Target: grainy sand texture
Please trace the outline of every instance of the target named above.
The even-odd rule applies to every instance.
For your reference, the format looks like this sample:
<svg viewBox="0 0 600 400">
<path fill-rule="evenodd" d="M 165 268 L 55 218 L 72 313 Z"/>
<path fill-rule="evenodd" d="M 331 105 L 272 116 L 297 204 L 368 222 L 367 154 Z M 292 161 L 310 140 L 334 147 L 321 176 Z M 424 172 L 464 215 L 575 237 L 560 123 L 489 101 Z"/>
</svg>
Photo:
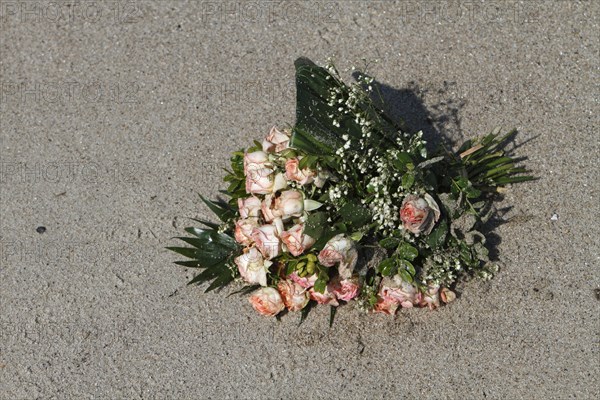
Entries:
<svg viewBox="0 0 600 400">
<path fill-rule="evenodd" d="M 1 1 L 0 6 L 0 399 L 593 399 L 600 398 L 600 204 L 599 195 L 600 3 L 596 1 L 277 1 Z M 383 86 L 388 110 L 433 141 L 443 137 L 452 144 L 499 127 L 519 129 L 514 151 L 541 180 L 511 187 L 499 207 L 504 208 L 494 239 L 502 268 L 494 280 L 463 283 L 457 301 L 436 311 L 402 310 L 396 318 L 365 314 L 351 305 L 338 310 L 334 327 L 328 328 L 328 308 L 316 309 L 300 327 L 298 315 L 286 315 L 280 322 L 256 315 L 245 297 L 203 292 L 203 287 L 185 286 L 195 273 L 172 264 L 178 257 L 164 249 L 195 218 L 213 218 L 196 193 L 216 198 L 230 153 L 261 139 L 272 125 L 295 122 L 294 60 L 301 55 L 322 63 L 331 55 L 347 79 L 352 79 L 349 67 L 366 65 Z"/>
</svg>

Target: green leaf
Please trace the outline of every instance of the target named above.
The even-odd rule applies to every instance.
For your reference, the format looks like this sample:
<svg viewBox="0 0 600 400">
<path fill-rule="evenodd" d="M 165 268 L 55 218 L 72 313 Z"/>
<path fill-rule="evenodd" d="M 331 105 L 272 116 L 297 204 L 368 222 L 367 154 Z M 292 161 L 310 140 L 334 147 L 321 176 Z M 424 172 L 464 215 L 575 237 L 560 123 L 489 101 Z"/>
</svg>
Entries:
<svg viewBox="0 0 600 400">
<path fill-rule="evenodd" d="M 314 286 L 314 290 L 320 293 L 324 293 L 327 286 L 327 280 L 321 279 L 320 278 L 316 280 Z"/>
<path fill-rule="evenodd" d="M 183 266 L 187 268 L 203 268 L 198 261 L 199 260 L 192 260 L 190 261 L 176 261 L 174 262 L 175 264 Z"/>
<path fill-rule="evenodd" d="M 414 277 L 406 270 L 401 270 L 399 273 L 402 279 L 403 280 L 409 283 L 413 283 L 414 279 Z"/>
<path fill-rule="evenodd" d="M 427 242 L 432 249 L 436 249 L 442 246 L 445 242 L 446 236 L 447 236 L 448 226 L 446 219 L 444 218 L 439 222 L 437 227 L 433 230 L 427 238 Z"/>
<path fill-rule="evenodd" d="M 372 217 L 371 213 L 367 207 L 361 204 L 352 202 L 347 202 L 338 211 L 340 215 L 344 222 L 352 224 L 354 228 L 359 228 L 371 221 Z"/>
<path fill-rule="evenodd" d="M 286 267 L 286 275 L 288 275 L 292 274 L 295 270 L 297 265 L 298 265 L 298 260 L 296 259 L 292 259 L 294 260 L 289 260 Z"/>
<path fill-rule="evenodd" d="M 342 135 L 348 135 L 350 139 L 359 140 L 362 136 L 362 126 L 356 121 L 355 114 L 337 110 L 341 106 L 345 106 L 344 100 L 349 97 L 349 87 L 326 69 L 318 66 L 306 58 L 300 58 L 295 61 L 296 73 L 296 121 L 292 134 L 290 146 L 312 155 L 324 155 L 333 154 L 334 150 L 342 146 L 345 142 Z M 372 130 L 371 144 L 379 144 L 385 141 L 390 145 L 395 146 L 393 139 L 397 133 L 398 127 L 374 105 L 369 96 L 365 94 L 356 106 L 377 129 Z M 332 90 L 336 90 L 343 102 L 330 105 L 330 97 Z M 333 120 L 338 121 L 335 126 Z"/>
<path fill-rule="evenodd" d="M 413 185 L 415 181 L 415 177 L 414 175 L 410 173 L 407 173 L 403 175 L 402 180 L 402 187 L 407 190 L 411 190 L 410 189 Z"/>
<path fill-rule="evenodd" d="M 314 213 L 309 214 L 304 227 L 304 233 L 316 239 L 320 237 L 328 227 L 327 216 L 326 212 L 319 211 Z"/>
<path fill-rule="evenodd" d="M 391 257 L 393 258 L 388 258 L 383 260 L 379 263 L 378 268 L 379 272 L 384 276 L 389 276 L 394 275 L 398 267 L 396 262 L 396 258 Z"/>
<path fill-rule="evenodd" d="M 398 249 L 398 254 L 400 258 L 411 261 L 415 259 L 418 255 L 419 254 L 417 249 L 408 243 L 404 242 Z"/>
<path fill-rule="evenodd" d="M 414 277 L 415 273 L 416 273 L 415 268 L 412 263 L 407 260 L 403 259 L 401 260 L 399 260 L 399 269 L 404 270 L 408 272 Z"/>
<path fill-rule="evenodd" d="M 400 171 L 404 171 L 408 169 L 408 164 L 414 164 L 413 160 L 410 154 L 405 152 L 401 152 L 393 162 L 394 167 L 398 170 Z"/>
<path fill-rule="evenodd" d="M 399 245 L 400 241 L 400 239 L 393 237 L 387 237 L 379 241 L 379 245 L 385 249 L 391 249 L 395 248 Z"/>
<path fill-rule="evenodd" d="M 190 219 L 201 224 L 202 224 L 212 229 L 217 230 L 219 227 L 219 225 L 208 221 L 192 218 Z"/>
</svg>

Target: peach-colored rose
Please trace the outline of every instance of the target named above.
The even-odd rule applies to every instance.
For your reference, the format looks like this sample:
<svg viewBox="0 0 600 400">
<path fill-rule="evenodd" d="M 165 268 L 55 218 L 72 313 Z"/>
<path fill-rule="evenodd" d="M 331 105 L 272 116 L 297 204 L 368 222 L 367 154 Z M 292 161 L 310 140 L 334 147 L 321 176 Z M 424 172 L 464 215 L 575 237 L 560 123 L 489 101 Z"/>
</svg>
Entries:
<svg viewBox="0 0 600 400">
<path fill-rule="evenodd" d="M 339 263 L 338 270 L 340 276 L 344 279 L 350 278 L 358 258 L 358 254 L 353 241 L 342 234 L 339 234 L 330 239 L 318 255 L 319 262 L 324 266 L 331 267 L 338 263 Z"/>
<path fill-rule="evenodd" d="M 417 235 L 423 233 L 427 235 L 431 232 L 435 224 L 439 219 L 441 214 L 439 207 L 433 198 L 429 194 L 425 194 L 423 199 L 415 195 L 409 195 L 403 200 L 400 212 L 400 216 L 403 223 L 404 228 Z"/>
<path fill-rule="evenodd" d="M 355 298 L 359 293 L 359 288 L 360 290 L 358 279 L 357 277 L 353 277 L 348 279 L 341 279 L 337 276 L 329 285 L 332 292 L 338 300 L 349 301 Z"/>
<path fill-rule="evenodd" d="M 278 289 L 285 305 L 289 311 L 298 311 L 305 307 L 309 300 L 309 294 L 307 290 L 298 284 L 290 280 L 280 280 L 278 284 Z"/>
<path fill-rule="evenodd" d="M 284 221 L 288 220 L 293 217 L 301 217 L 304 210 L 304 198 L 301 192 L 294 190 L 287 190 L 277 194 L 269 195 L 265 196 L 265 200 L 263 202 L 261 207 L 263 215 L 266 221 L 270 222 L 277 218 L 281 218 Z"/>
<path fill-rule="evenodd" d="M 375 305 L 373 311 L 377 313 L 384 313 L 390 315 L 394 315 L 399 305 L 399 303 L 390 298 L 386 299 L 379 297 L 376 304 Z"/>
<path fill-rule="evenodd" d="M 296 283 L 297 283 L 304 288 L 309 288 L 313 286 L 318 278 L 317 274 L 309 275 L 311 276 L 301 277 L 294 271 L 293 273 L 288 276 L 288 278 L 292 280 Z"/>
<path fill-rule="evenodd" d="M 288 147 L 290 138 L 289 134 L 285 131 L 281 132 L 274 126 L 273 126 L 263 142 L 262 147 L 264 152 L 280 152 Z"/>
<path fill-rule="evenodd" d="M 286 246 L 288 250 L 292 255 L 296 256 L 300 256 L 305 250 L 309 248 L 315 243 L 315 239 L 303 233 L 304 228 L 304 224 L 298 224 L 285 231 L 281 233 L 281 240 Z"/>
<path fill-rule="evenodd" d="M 258 250 L 254 246 L 243 254 L 235 258 L 234 261 L 237 266 L 241 276 L 247 283 L 256 283 L 266 287 L 267 284 L 267 271 L 272 262 L 265 260 Z"/>
<path fill-rule="evenodd" d="M 258 290 L 251 296 L 249 297 L 249 301 L 255 310 L 261 314 L 267 316 L 275 316 L 285 308 L 281 296 L 277 290 L 271 287 L 266 287 Z"/>
<path fill-rule="evenodd" d="M 447 288 L 442 288 L 440 292 L 440 299 L 446 304 L 451 302 L 455 300 L 456 296 L 456 294 L 452 291 Z"/>
<path fill-rule="evenodd" d="M 339 306 L 339 302 L 338 302 L 336 297 L 333 293 L 329 291 L 329 285 L 327 286 L 323 294 L 314 290 L 314 288 L 309 288 L 309 293 L 310 299 L 315 300 L 318 304 L 335 306 Z"/>
<path fill-rule="evenodd" d="M 314 178 L 314 172 L 307 168 L 300 170 L 299 167 L 300 158 L 291 158 L 286 161 L 285 167 L 286 171 L 286 177 L 288 180 L 295 181 L 302 185 L 309 184 L 313 182 Z"/>
<path fill-rule="evenodd" d="M 433 310 L 440 306 L 439 286 L 435 285 L 430 285 L 424 293 L 421 301 L 419 305 L 422 307 L 428 307 Z"/>
<path fill-rule="evenodd" d="M 405 308 L 410 308 L 420 303 L 421 301 L 421 295 L 417 288 L 411 284 L 402 280 L 398 274 L 392 278 L 384 277 L 380 285 L 379 296 L 385 299 L 391 299 L 395 301 Z"/>
<path fill-rule="evenodd" d="M 260 212 L 261 206 L 261 200 L 254 196 L 249 197 L 245 199 L 238 198 L 238 206 L 241 218 L 258 217 Z"/>
<path fill-rule="evenodd" d="M 278 236 L 277 229 L 274 225 L 268 224 L 253 229 L 251 236 L 257 247 L 265 258 L 269 260 L 279 255 L 281 250 L 281 244 Z"/>
<path fill-rule="evenodd" d="M 249 218 L 247 219 L 241 219 L 235 222 L 235 227 L 234 236 L 236 241 L 241 244 L 247 246 L 252 243 L 252 238 L 251 236 L 254 228 L 258 227 L 258 223 L 256 218 Z"/>
</svg>

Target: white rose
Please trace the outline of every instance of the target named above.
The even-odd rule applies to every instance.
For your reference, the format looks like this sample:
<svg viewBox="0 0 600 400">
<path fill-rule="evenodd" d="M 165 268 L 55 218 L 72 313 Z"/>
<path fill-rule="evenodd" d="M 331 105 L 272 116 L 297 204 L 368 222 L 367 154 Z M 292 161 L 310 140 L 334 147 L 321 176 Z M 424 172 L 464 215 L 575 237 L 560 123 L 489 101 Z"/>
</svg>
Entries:
<svg viewBox="0 0 600 400">
<path fill-rule="evenodd" d="M 255 247 L 251 247 L 248 251 L 234 259 L 235 264 L 237 265 L 241 276 L 246 282 L 251 283 L 259 284 L 262 286 L 267 286 L 267 274 L 268 268 L 272 263 L 264 259 L 260 252 Z"/>
</svg>

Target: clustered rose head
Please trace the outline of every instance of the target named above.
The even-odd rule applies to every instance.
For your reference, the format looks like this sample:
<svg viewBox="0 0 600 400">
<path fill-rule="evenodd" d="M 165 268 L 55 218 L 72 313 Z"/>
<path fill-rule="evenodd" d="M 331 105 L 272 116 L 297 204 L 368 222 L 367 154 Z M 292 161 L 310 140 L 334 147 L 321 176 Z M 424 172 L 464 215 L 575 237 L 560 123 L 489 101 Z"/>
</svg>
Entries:
<svg viewBox="0 0 600 400">
<path fill-rule="evenodd" d="M 273 127 L 262 144 L 262 149 L 245 153 L 243 159 L 246 192 L 249 197 L 237 199 L 240 219 L 235 222 L 234 233 L 235 240 L 245 247 L 242 254 L 234 259 L 242 279 L 248 283 L 263 286 L 249 298 L 250 303 L 260 314 L 273 316 L 284 310 L 295 311 L 302 310 L 311 299 L 319 304 L 335 306 L 356 298 L 360 290 L 358 277 L 354 273 L 358 253 L 354 241 L 342 234 L 336 235 L 325 244 L 316 257 L 312 254 L 307 255 L 324 266 L 335 269 L 325 288 L 319 291 L 314 288 L 318 278 L 312 267 L 284 276 L 285 265 L 276 264 L 280 279 L 275 287 L 269 287 L 268 275 L 271 267 L 282 253 L 288 253 L 295 257 L 303 256 L 317 241 L 305 232 L 306 214 L 322 205 L 317 201 L 306 199 L 301 187 L 310 183 L 320 188 L 332 177 L 324 171 L 317 172 L 307 168 L 300 168 L 301 158 L 293 149 L 289 149 L 290 134 Z M 393 315 L 398 308 L 423 307 L 436 308 L 441 302 L 451 302 L 455 296 L 449 289 L 431 285 L 422 293 L 413 285 L 403 281 L 398 275 L 392 278 L 384 278 L 379 287 L 375 311 Z M 430 233 L 440 217 L 440 208 L 428 193 L 423 196 L 408 195 L 401 204 L 400 216 L 404 228 L 416 235 Z"/>
<path fill-rule="evenodd" d="M 409 231 L 417 235 L 422 234 L 429 234 L 440 217 L 441 213 L 439 207 L 433 198 L 429 194 L 425 194 L 423 198 L 415 195 L 408 195 L 403 201 L 400 212 L 400 217 L 403 223 L 403 227 Z"/>
</svg>

